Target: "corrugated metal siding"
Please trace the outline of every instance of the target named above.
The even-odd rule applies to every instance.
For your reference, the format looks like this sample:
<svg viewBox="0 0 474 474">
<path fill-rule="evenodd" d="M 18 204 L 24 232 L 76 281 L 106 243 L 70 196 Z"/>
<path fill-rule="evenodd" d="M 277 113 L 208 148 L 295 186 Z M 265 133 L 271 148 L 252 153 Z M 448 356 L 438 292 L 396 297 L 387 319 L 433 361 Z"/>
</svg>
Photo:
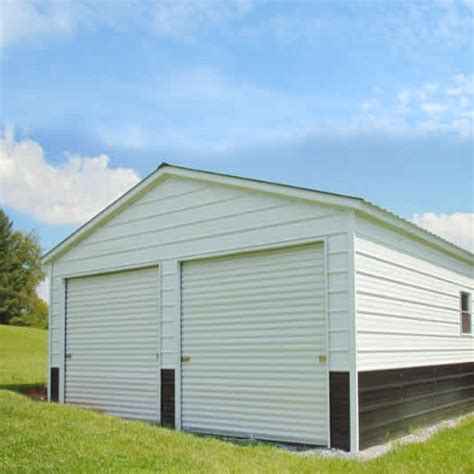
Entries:
<svg viewBox="0 0 474 474">
<path fill-rule="evenodd" d="M 70 358 L 66 357 L 65 402 L 94 408 L 125 417 L 156 421 L 160 421 L 159 386 L 159 362 L 157 358 L 159 351 L 159 306 L 160 296 L 158 267 L 72 279 L 67 280 L 66 323 L 66 354 L 70 354 Z"/>
<path fill-rule="evenodd" d="M 474 362 L 463 363 L 422 366 L 363 372 L 358 373 L 359 393 L 360 440 L 360 448 L 363 449 L 376 444 L 384 443 L 392 437 L 410 432 L 413 428 L 474 411 Z"/>
<path fill-rule="evenodd" d="M 474 337 L 460 334 L 460 290 L 467 291 L 474 295 L 474 280 L 466 275 L 467 271 L 454 271 L 447 267 L 453 264 L 453 259 L 446 257 L 444 266 L 441 256 L 432 256 L 429 252 L 416 249 L 416 245 L 409 242 L 403 242 L 404 249 L 396 249 L 402 242 L 390 238 L 390 234 L 382 229 L 374 230 L 373 237 L 388 243 L 384 244 L 360 236 L 356 238 L 356 254 L 355 259 L 356 271 L 357 341 L 359 370 L 376 370 L 399 367 L 432 365 L 474 361 Z M 416 252 L 420 257 L 414 256 Z"/>
<path fill-rule="evenodd" d="M 164 261 L 161 265 L 161 293 L 162 297 L 161 304 L 161 367 L 170 369 L 179 367 L 179 357 L 180 353 L 179 348 L 180 320 L 179 298 L 178 291 L 180 284 L 180 280 L 179 263 L 175 261 Z"/>
<path fill-rule="evenodd" d="M 347 212 L 333 207 L 223 186 L 192 180 L 172 178 L 160 184 L 97 230 L 55 262 L 54 280 L 52 284 L 51 365 L 60 367 L 63 344 L 63 324 L 62 279 L 80 273 L 104 272 L 133 265 L 150 265 L 159 260 L 162 265 L 162 367 L 176 368 L 179 354 L 179 279 L 177 260 L 220 253 L 234 253 L 262 246 L 290 244 L 327 238 L 330 351 L 329 359 L 332 370 L 347 370 L 349 366 L 348 336 L 349 332 L 348 263 Z"/>
<path fill-rule="evenodd" d="M 182 364 L 182 425 L 185 430 L 251 436 L 258 438 L 327 445 L 327 407 L 328 377 L 326 363 L 319 363 L 318 356 L 327 353 L 325 259 L 323 245 L 307 246 L 244 254 L 237 256 L 188 262 L 182 265 L 182 354 L 191 357 L 191 362 Z"/>
</svg>

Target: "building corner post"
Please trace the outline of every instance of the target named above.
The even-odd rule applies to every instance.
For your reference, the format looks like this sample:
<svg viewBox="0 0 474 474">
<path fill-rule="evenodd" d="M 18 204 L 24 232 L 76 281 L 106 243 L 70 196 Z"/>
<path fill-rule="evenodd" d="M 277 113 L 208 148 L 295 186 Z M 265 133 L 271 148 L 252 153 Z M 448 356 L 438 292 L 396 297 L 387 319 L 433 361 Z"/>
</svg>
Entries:
<svg viewBox="0 0 474 474">
<path fill-rule="evenodd" d="M 354 453 L 359 451 L 359 408 L 358 395 L 358 364 L 357 341 L 357 321 L 356 288 L 356 244 L 355 239 L 356 217 L 354 211 L 351 210 L 348 221 L 348 256 L 349 278 L 349 299 L 350 335 L 349 345 L 350 357 L 350 366 L 349 370 L 350 376 L 350 395 L 350 451 Z"/>
<path fill-rule="evenodd" d="M 48 296 L 48 345 L 47 368 L 47 401 L 50 402 L 51 400 L 51 378 L 52 356 L 52 312 L 53 290 L 52 292 L 53 284 L 53 263 L 50 263 L 47 268 L 46 272 L 49 283 Z"/>
</svg>

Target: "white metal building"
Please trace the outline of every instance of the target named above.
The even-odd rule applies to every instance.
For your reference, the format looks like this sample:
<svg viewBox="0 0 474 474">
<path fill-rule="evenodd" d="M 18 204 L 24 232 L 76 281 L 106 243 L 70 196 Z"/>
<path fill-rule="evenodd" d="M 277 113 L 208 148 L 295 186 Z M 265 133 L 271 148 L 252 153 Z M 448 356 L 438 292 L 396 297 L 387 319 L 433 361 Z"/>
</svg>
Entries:
<svg viewBox="0 0 474 474">
<path fill-rule="evenodd" d="M 474 340 L 472 332 L 473 258 L 472 254 L 362 199 L 163 164 L 149 176 L 44 256 L 50 280 L 49 400 L 82 405 L 125 417 L 165 423 L 184 430 L 335 447 L 356 451 L 415 423 L 474 409 Z"/>
</svg>

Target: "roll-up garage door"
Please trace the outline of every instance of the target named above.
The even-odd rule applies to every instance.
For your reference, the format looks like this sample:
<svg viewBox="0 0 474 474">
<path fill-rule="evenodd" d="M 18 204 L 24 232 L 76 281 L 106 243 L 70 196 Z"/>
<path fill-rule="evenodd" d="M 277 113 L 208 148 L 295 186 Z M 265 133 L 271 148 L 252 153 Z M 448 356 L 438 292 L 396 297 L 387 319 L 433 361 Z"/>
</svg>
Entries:
<svg viewBox="0 0 474 474">
<path fill-rule="evenodd" d="M 328 438 L 327 426 L 328 420 L 327 334 L 325 308 L 325 277 L 323 244 L 243 254 L 236 256 L 186 262 L 182 267 L 182 423 L 184 430 L 242 436 L 281 441 L 326 445 Z"/>
<path fill-rule="evenodd" d="M 158 267 L 77 278 L 67 279 L 66 323 L 65 402 L 72 403 L 101 410 L 124 417 L 155 421 L 160 420 L 159 397 L 159 369 L 157 355 L 159 351 L 159 276 Z"/>
</svg>

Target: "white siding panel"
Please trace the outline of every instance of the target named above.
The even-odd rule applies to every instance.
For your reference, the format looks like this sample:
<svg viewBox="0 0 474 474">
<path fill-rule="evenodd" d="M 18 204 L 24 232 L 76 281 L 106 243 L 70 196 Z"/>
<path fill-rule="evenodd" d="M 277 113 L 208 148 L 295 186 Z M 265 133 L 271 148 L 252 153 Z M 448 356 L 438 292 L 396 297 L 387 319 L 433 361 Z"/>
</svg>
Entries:
<svg viewBox="0 0 474 474">
<path fill-rule="evenodd" d="M 298 224 L 303 227 L 306 222 L 313 222 L 341 213 L 333 208 L 293 202 L 280 198 L 253 193 L 248 193 L 230 188 L 209 185 L 204 190 L 210 198 L 212 205 L 202 207 L 202 184 L 194 193 L 189 192 L 179 199 L 170 200 L 162 185 L 156 188 L 156 200 L 150 210 L 153 221 L 146 221 L 142 228 L 136 221 L 137 215 L 141 218 L 142 201 L 146 196 L 124 211 L 107 225 L 100 228 L 76 247 L 72 249 L 61 259 L 61 263 L 71 262 L 136 249 L 146 249 L 157 245 L 161 246 L 171 244 L 193 242 L 211 237 L 220 237 L 269 228 L 275 229 L 290 224 Z M 188 189 L 187 180 L 174 180 L 165 184 L 174 185 L 177 195 L 182 184 Z M 125 216 L 130 224 L 120 231 L 117 225 L 117 221 Z M 165 202 L 160 202 L 160 195 Z"/>
<path fill-rule="evenodd" d="M 434 313 L 438 308 L 447 310 L 459 305 L 459 292 L 446 293 L 442 293 L 438 290 L 429 289 L 426 287 L 421 287 L 421 282 L 416 286 L 411 283 L 398 281 L 391 279 L 391 275 L 388 277 L 382 277 L 374 275 L 368 275 L 359 271 L 357 273 L 357 279 L 361 293 L 384 298 L 396 299 L 398 301 L 404 301 L 414 305 L 420 305 L 425 308 L 431 308 Z"/>
<path fill-rule="evenodd" d="M 160 300 L 158 267 L 71 279 L 67 280 L 66 323 L 66 353 L 65 402 L 90 407 L 126 417 L 137 418 L 158 422 L 160 418 L 159 405 L 159 368 L 157 356 L 160 350 L 159 327 L 159 304 Z"/>
<path fill-rule="evenodd" d="M 443 279 L 472 289 L 474 285 L 473 278 L 474 272 L 473 267 L 452 257 L 446 255 L 403 235 L 372 223 L 366 219 L 358 218 L 356 222 L 357 232 L 360 238 L 358 242 L 358 251 L 374 256 L 373 248 L 374 244 L 378 245 L 376 256 L 382 260 L 427 274 L 432 275 L 439 279 Z"/>
<path fill-rule="evenodd" d="M 334 371 L 345 371 L 349 369 L 350 365 L 350 352 L 348 343 L 349 339 L 350 327 L 349 278 L 348 237 L 347 233 L 329 235 L 327 239 L 327 269 L 328 283 L 327 287 L 328 295 L 329 343 L 330 362 L 329 360 L 330 369 Z"/>
<path fill-rule="evenodd" d="M 137 247 L 133 238 L 123 244 L 123 248 L 114 252 L 105 251 L 96 255 L 88 254 L 68 262 L 59 258 L 57 265 L 59 273 L 79 272 L 88 273 L 105 269 L 110 270 L 116 267 L 150 263 L 158 260 L 175 258 L 184 259 L 204 255 L 208 255 L 231 252 L 273 244 L 290 243 L 312 240 L 319 240 L 333 233 L 339 233 L 344 230 L 345 222 L 345 215 L 328 216 L 323 218 L 311 218 L 294 221 L 290 209 L 276 217 L 274 224 L 262 225 L 257 225 L 253 228 L 246 228 L 229 230 L 227 226 L 217 226 L 206 235 L 193 235 L 192 229 L 185 232 L 176 233 L 175 237 L 165 241 L 161 240 L 160 233 L 151 234 L 147 245 L 143 247 Z M 337 255 L 334 259 L 337 263 L 339 268 L 345 268 L 347 264 L 347 256 Z"/>
<path fill-rule="evenodd" d="M 460 335 L 460 291 L 474 291 L 473 268 L 454 259 L 435 252 L 383 228 L 375 228 L 359 218 L 359 231 L 370 229 L 373 233 L 370 238 L 360 234 L 356 239 L 356 295 L 358 364 L 360 370 L 377 370 L 398 367 L 474 361 L 474 340 L 472 336 Z"/>
<path fill-rule="evenodd" d="M 161 334 L 161 368 L 176 368 L 179 364 L 179 339 L 180 325 L 179 320 L 180 316 L 179 309 L 179 302 L 177 299 L 177 291 L 180 285 L 179 264 L 174 261 L 164 261 L 161 267 L 162 287 L 162 311 Z"/>
<path fill-rule="evenodd" d="M 50 283 L 51 287 L 50 293 L 51 297 L 50 305 L 51 309 L 51 319 L 49 328 L 50 340 L 50 361 L 51 367 L 60 367 L 62 364 L 62 359 L 64 340 L 64 332 L 62 320 L 63 307 L 62 294 L 63 289 L 62 286 L 62 280 L 57 277 L 56 268 L 53 274 L 53 278 Z"/>
<path fill-rule="evenodd" d="M 327 354 L 325 261 L 323 244 L 258 252 L 229 257 L 185 262 L 182 268 L 182 354 L 191 357 L 191 362 L 182 364 L 182 423 L 184 429 L 201 432 L 216 432 L 270 439 L 327 445 L 327 365 L 318 361 L 319 354 Z"/>
</svg>

